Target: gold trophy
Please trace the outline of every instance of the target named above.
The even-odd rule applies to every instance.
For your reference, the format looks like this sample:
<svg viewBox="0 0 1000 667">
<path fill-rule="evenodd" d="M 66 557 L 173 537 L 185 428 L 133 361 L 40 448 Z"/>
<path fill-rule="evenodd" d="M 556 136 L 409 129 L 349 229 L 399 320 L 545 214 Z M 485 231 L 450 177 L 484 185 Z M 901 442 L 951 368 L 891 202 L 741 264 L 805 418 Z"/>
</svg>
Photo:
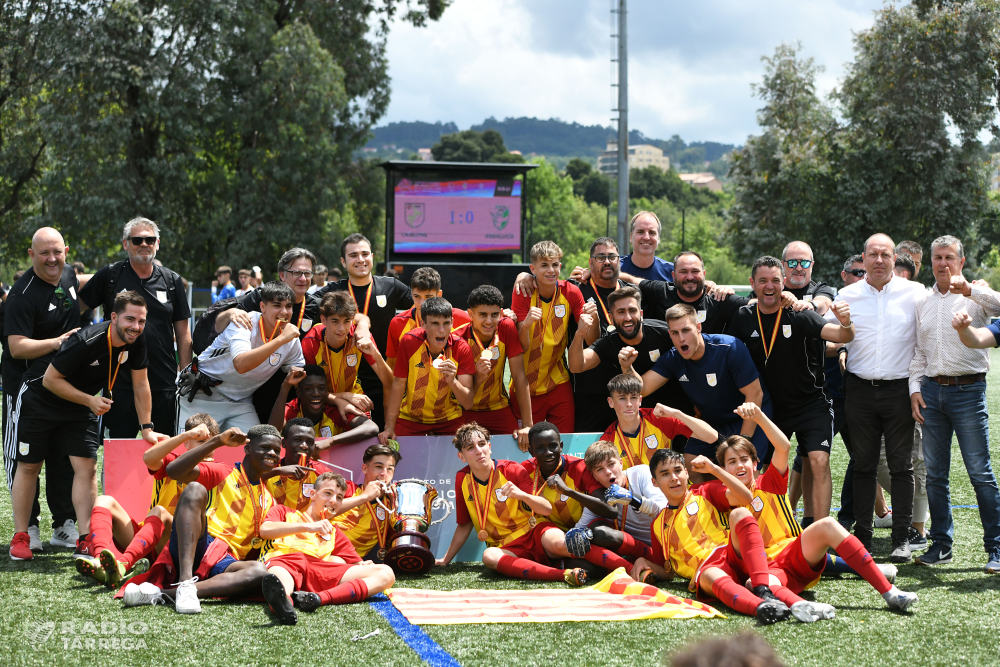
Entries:
<svg viewBox="0 0 1000 667">
<path fill-rule="evenodd" d="M 430 539 L 425 533 L 430 526 L 443 522 L 451 514 L 451 507 L 449 503 L 438 498 L 438 494 L 435 487 L 420 479 L 406 479 L 394 482 L 385 498 L 394 508 L 383 504 L 383 499 L 376 500 L 389 515 L 394 517 L 393 532 L 388 550 L 383 560 L 387 564 L 397 573 L 414 574 L 422 574 L 427 572 L 434 566 L 435 558 L 430 548 L 431 544 Z M 432 521 L 433 509 L 444 506 L 446 510 L 445 516 Z"/>
</svg>

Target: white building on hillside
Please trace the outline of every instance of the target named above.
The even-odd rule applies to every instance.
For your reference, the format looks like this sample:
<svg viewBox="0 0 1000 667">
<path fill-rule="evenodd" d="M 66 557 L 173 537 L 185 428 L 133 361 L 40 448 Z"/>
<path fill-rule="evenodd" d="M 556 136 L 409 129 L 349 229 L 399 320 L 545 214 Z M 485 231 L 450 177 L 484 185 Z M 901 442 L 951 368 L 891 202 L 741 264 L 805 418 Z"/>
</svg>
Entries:
<svg viewBox="0 0 1000 667">
<path fill-rule="evenodd" d="M 651 145 L 641 145 L 629 146 L 628 153 L 629 170 L 638 169 L 650 166 L 656 166 L 665 171 L 670 170 L 670 158 L 664 155 L 661 149 Z M 613 176 L 617 174 L 617 142 L 608 142 L 606 151 L 601 154 L 598 159 L 598 168 L 601 173 Z"/>
</svg>

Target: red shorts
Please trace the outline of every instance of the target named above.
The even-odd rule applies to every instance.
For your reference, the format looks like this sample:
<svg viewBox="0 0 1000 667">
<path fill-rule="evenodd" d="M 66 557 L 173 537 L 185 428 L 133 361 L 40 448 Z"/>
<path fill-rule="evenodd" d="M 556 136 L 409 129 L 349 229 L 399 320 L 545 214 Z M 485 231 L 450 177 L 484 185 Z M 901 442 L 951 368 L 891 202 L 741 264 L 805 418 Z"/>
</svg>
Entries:
<svg viewBox="0 0 1000 667">
<path fill-rule="evenodd" d="M 773 574 L 781 581 L 782 585 L 797 594 L 812 587 L 818 582 L 827 562 L 825 557 L 815 567 L 811 566 L 805 558 L 801 546 L 801 533 L 796 539 L 786 546 L 769 564 Z"/>
<path fill-rule="evenodd" d="M 558 529 L 554 524 L 547 522 L 540 522 L 530 531 L 516 540 L 500 546 L 502 550 L 509 552 L 518 558 L 524 558 L 543 565 L 550 565 L 550 561 L 542 545 L 541 538 L 543 534 L 549 530 Z"/>
<path fill-rule="evenodd" d="M 342 578 L 348 569 L 357 565 L 325 561 L 303 553 L 281 554 L 270 559 L 266 563 L 267 568 L 279 566 L 286 570 L 291 576 L 294 582 L 295 590 L 318 592 L 330 589 L 340 584 Z"/>
<path fill-rule="evenodd" d="M 395 432 L 397 436 L 417 436 L 440 435 L 455 435 L 457 431 L 465 422 L 463 417 L 459 417 L 445 422 L 433 424 L 424 424 L 407 420 L 402 418 L 398 418 L 396 423 Z"/>
<path fill-rule="evenodd" d="M 519 427 L 519 423 L 517 419 L 509 406 L 498 410 L 490 411 L 464 411 L 463 416 L 465 423 L 474 422 L 487 429 L 491 435 L 498 434 L 512 435 Z"/>
<path fill-rule="evenodd" d="M 701 594 L 700 583 L 700 578 L 707 568 L 718 568 L 740 585 L 744 585 L 749 576 L 746 570 L 744 562 L 733 546 L 731 538 L 726 545 L 719 545 L 700 565 L 691 584 L 694 590 Z"/>
<path fill-rule="evenodd" d="M 130 517 L 130 521 L 133 534 L 133 539 L 135 535 L 140 530 L 144 522 L 137 522 Z M 113 544 L 118 551 L 123 554 L 128 548 L 129 544 L 122 545 L 116 540 L 112 536 Z"/>
<path fill-rule="evenodd" d="M 537 424 L 542 421 L 548 421 L 554 424 L 561 433 L 571 433 L 575 431 L 575 411 L 573 393 L 570 383 L 566 382 L 557 386 L 548 393 L 531 397 L 532 413 L 532 421 Z M 521 419 L 520 411 L 514 391 L 511 390 L 509 403 L 515 417 L 519 420 Z"/>
</svg>

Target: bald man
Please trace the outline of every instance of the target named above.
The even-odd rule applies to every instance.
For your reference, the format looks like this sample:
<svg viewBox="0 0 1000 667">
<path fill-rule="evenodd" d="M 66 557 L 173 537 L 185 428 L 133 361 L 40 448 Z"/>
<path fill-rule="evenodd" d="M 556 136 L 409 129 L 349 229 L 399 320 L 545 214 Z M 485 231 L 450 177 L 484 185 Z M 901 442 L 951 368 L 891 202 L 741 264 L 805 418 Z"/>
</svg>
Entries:
<svg viewBox="0 0 1000 667">
<path fill-rule="evenodd" d="M 80 327 L 80 310 L 78 304 L 78 292 L 87 277 L 79 278 L 73 268 L 65 262 L 68 249 L 59 231 L 45 226 L 35 232 L 28 252 L 32 265 L 11 288 L 6 304 L 3 335 L 5 339 L 1 358 L 3 386 L 3 452 L 8 488 L 12 488 L 17 466 L 16 460 L 18 448 L 17 427 L 21 403 L 19 398 L 23 385 L 23 377 L 30 364 L 40 364 L 44 369 L 66 338 Z M 75 547 L 78 537 L 71 495 L 74 475 L 68 456 L 55 454 L 46 459 L 47 485 L 47 500 L 52 516 L 53 536 L 50 542 L 53 546 Z M 43 547 L 39 531 L 39 493 L 37 485 L 28 530 L 31 551 L 41 551 Z"/>
<path fill-rule="evenodd" d="M 847 422 L 851 435 L 854 460 L 854 484 L 855 534 L 870 552 L 873 538 L 872 524 L 875 502 L 876 475 L 883 435 L 890 473 L 893 504 L 892 553 L 889 560 L 906 563 L 912 559 L 908 539 L 911 520 L 914 484 L 911 459 L 914 423 L 908 388 L 909 368 L 916 346 L 916 309 L 928 293 L 922 285 L 894 275 L 895 245 L 886 234 L 875 234 L 865 242 L 863 257 L 865 278 L 842 289 L 836 299 L 848 302 L 857 335 L 847 346 L 845 389 Z M 832 321 L 832 310 L 825 316 Z"/>
</svg>

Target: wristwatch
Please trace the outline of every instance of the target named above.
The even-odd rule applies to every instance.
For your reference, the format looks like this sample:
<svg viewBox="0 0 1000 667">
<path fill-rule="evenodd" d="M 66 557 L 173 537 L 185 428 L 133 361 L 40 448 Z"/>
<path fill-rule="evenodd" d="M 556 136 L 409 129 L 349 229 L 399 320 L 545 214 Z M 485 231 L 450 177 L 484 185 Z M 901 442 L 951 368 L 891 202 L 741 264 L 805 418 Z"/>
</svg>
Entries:
<svg viewBox="0 0 1000 667">
<path fill-rule="evenodd" d="M 143 431 L 148 429 L 153 431 L 154 427 L 153 421 L 148 423 L 142 424 L 140 426 L 140 431 Z"/>
</svg>

